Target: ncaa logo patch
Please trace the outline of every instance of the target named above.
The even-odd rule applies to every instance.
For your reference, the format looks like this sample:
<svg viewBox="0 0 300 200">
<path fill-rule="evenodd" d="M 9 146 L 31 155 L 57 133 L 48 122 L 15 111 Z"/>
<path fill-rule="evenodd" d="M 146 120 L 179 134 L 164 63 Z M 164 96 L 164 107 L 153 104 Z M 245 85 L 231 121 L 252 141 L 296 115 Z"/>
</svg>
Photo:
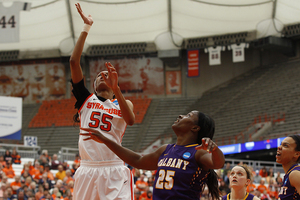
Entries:
<svg viewBox="0 0 300 200">
<path fill-rule="evenodd" d="M 190 152 L 186 152 L 183 154 L 183 158 L 187 159 L 191 156 Z"/>
<path fill-rule="evenodd" d="M 113 102 L 115 105 L 119 105 L 118 101 L 116 100 L 118 99 L 114 100 Z"/>
</svg>

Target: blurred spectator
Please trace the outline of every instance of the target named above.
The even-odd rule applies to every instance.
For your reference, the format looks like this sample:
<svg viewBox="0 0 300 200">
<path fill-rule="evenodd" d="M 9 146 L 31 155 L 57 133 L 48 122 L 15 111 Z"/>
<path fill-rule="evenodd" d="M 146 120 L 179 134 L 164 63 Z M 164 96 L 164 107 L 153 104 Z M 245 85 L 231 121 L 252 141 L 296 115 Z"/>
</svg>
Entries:
<svg viewBox="0 0 300 200">
<path fill-rule="evenodd" d="M 269 183 L 270 183 L 270 181 L 274 182 L 277 180 L 275 180 L 273 168 L 271 167 L 268 172 L 268 176 L 266 178 L 266 182 Z"/>
<path fill-rule="evenodd" d="M 256 189 L 256 185 L 253 183 L 253 179 L 250 179 L 250 182 L 248 186 L 247 185 L 247 190 L 245 190 L 249 193 L 253 193 Z"/>
<path fill-rule="evenodd" d="M 134 188 L 134 198 L 135 200 L 139 200 L 140 194 L 141 196 L 141 192 L 138 188 Z"/>
<path fill-rule="evenodd" d="M 221 191 L 225 191 L 227 195 L 229 192 L 230 194 L 230 189 L 228 185 L 226 184 L 224 180 L 220 180 L 219 185 L 219 190 Z"/>
<path fill-rule="evenodd" d="M 11 156 L 12 158 L 12 163 L 17 164 L 21 164 L 21 157 L 18 153 L 15 148 L 12 150 Z"/>
<path fill-rule="evenodd" d="M 28 176 L 25 180 L 24 182 L 27 187 L 29 187 L 32 181 L 33 181 L 32 178 L 33 177 Z M 22 183 L 22 180 L 21 181 Z"/>
<path fill-rule="evenodd" d="M 36 183 L 33 181 L 32 181 L 29 186 L 28 188 L 29 192 L 30 190 L 32 194 L 35 195 L 37 191 L 36 187 Z"/>
<path fill-rule="evenodd" d="M 48 183 L 49 190 L 50 189 L 52 188 L 52 183 L 50 179 L 48 179 L 47 174 L 48 173 L 45 173 L 43 174 L 41 179 L 39 179 L 38 183 L 39 185 L 43 185 L 45 190 L 46 189 L 48 188 L 44 185 L 47 183 Z"/>
<path fill-rule="evenodd" d="M 4 183 L 2 183 L 0 187 L 0 199 L 3 199 L 5 190 L 6 190 L 6 184 Z"/>
<path fill-rule="evenodd" d="M 9 160 L 11 161 L 7 161 L 7 163 L 6 167 L 2 169 L 2 170 L 8 178 L 14 178 L 15 176 L 15 172 L 12 167 L 12 163 L 11 162 L 13 161 Z"/>
<path fill-rule="evenodd" d="M 30 174 L 33 178 L 33 180 L 36 173 L 37 175 L 40 171 L 40 164 L 37 160 L 35 161 L 34 162 L 34 167 L 30 168 L 29 174 L 30 172 Z"/>
<path fill-rule="evenodd" d="M 26 181 L 28 179 L 32 181 L 33 180 L 29 173 L 26 171 L 21 175 L 21 182 L 24 181 Z"/>
<path fill-rule="evenodd" d="M 266 190 L 262 192 L 260 198 L 262 200 L 272 200 L 270 196 L 267 192 Z"/>
<path fill-rule="evenodd" d="M 1 175 L 2 177 L 0 184 L 1 182 L 1 186 L 3 184 L 7 185 L 8 183 L 8 178 L 5 173 Z"/>
<path fill-rule="evenodd" d="M 51 156 L 48 155 L 48 150 L 44 149 L 42 152 L 42 156 L 43 154 L 46 158 L 49 164 L 50 162 L 51 164 Z"/>
<path fill-rule="evenodd" d="M 152 200 L 152 195 L 153 195 L 152 191 L 148 190 L 147 191 L 141 194 L 139 198 L 139 200 Z"/>
<path fill-rule="evenodd" d="M 52 193 L 52 197 L 54 200 L 59 199 L 63 199 L 62 195 L 59 191 L 57 187 L 54 187 Z"/>
<path fill-rule="evenodd" d="M 69 169 L 69 165 L 67 161 L 68 160 L 64 160 L 62 164 L 63 167 L 65 171 L 68 169 Z"/>
<path fill-rule="evenodd" d="M 49 190 L 45 189 L 43 193 L 43 196 L 39 199 L 42 200 L 53 200 L 52 196 L 51 195 Z"/>
<path fill-rule="evenodd" d="M 67 184 L 66 193 L 67 197 L 68 195 L 68 199 L 71 199 L 69 198 L 73 195 L 73 191 L 74 183 L 75 182 L 71 181 Z"/>
<path fill-rule="evenodd" d="M 50 169 L 50 165 L 48 164 L 44 166 L 45 168 L 44 173 L 47 173 L 48 180 L 49 178 L 52 182 L 54 180 L 54 176 Z"/>
<path fill-rule="evenodd" d="M 6 150 L 4 155 L 4 159 L 6 162 L 7 164 L 8 162 L 9 160 L 12 164 L 12 159 L 11 152 L 8 150 Z"/>
<path fill-rule="evenodd" d="M 40 165 L 44 167 L 44 166 L 49 164 L 49 162 L 46 156 L 42 154 L 41 156 L 40 154 L 40 157 L 38 161 L 39 161 Z"/>
<path fill-rule="evenodd" d="M 259 172 L 260 171 L 256 170 L 256 174 L 253 178 L 253 182 L 258 184 L 258 182 L 259 184 L 262 178 L 259 174 Z"/>
<path fill-rule="evenodd" d="M 226 185 L 229 185 L 230 183 L 229 179 L 231 171 L 227 171 L 226 177 L 225 175 L 224 177 L 224 181 Z"/>
<path fill-rule="evenodd" d="M 265 180 L 263 179 L 259 182 L 261 183 L 257 186 L 257 190 L 262 194 L 265 192 L 263 191 L 267 191 L 267 187 L 265 185 Z"/>
<path fill-rule="evenodd" d="M 28 200 L 28 197 L 26 195 L 24 190 L 22 189 L 20 190 L 19 190 L 17 194 L 13 195 L 13 199 L 15 196 L 17 200 Z"/>
<path fill-rule="evenodd" d="M 230 171 L 231 171 L 231 166 L 230 162 L 227 162 L 225 165 L 225 167 L 223 171 L 223 178 L 222 176 L 223 180 L 225 180 L 225 176 L 227 176 L 227 172 Z"/>
<path fill-rule="evenodd" d="M 72 196 L 73 196 L 70 190 L 67 190 L 66 193 L 65 198 L 64 196 L 63 200 L 72 200 Z"/>
<path fill-rule="evenodd" d="M 28 163 L 24 163 L 26 164 L 23 164 L 23 168 L 21 172 L 21 174 L 22 176 L 24 172 L 27 171 L 29 175 L 31 175 L 30 172 L 29 164 Z"/>
<path fill-rule="evenodd" d="M 65 188 L 63 184 L 63 181 L 59 179 L 58 179 L 56 183 L 55 187 L 57 187 L 60 193 L 63 195 L 65 194 Z"/>
<path fill-rule="evenodd" d="M 73 162 L 71 170 L 72 174 L 73 177 L 80 164 Z"/>
<path fill-rule="evenodd" d="M 72 173 L 70 169 L 67 169 L 65 172 L 66 176 L 64 177 L 63 182 L 67 184 L 71 181 L 75 181 L 74 180 L 72 177 Z"/>
<path fill-rule="evenodd" d="M 15 181 L 13 181 L 10 185 L 13 191 L 13 194 L 17 194 L 17 191 L 20 187 L 21 189 L 21 179 L 19 175 L 16 175 L 15 177 Z"/>
<path fill-rule="evenodd" d="M 44 170 L 43 166 L 39 166 L 39 170 L 37 171 L 36 172 L 32 177 L 35 182 L 38 183 L 39 183 L 39 180 L 42 179 L 43 173 L 44 175 Z"/>
<path fill-rule="evenodd" d="M 141 174 L 139 178 L 136 182 L 135 184 L 137 189 L 138 188 L 141 192 L 145 192 L 146 190 L 146 186 L 147 188 L 148 184 L 144 179 L 145 179 L 145 175 L 143 174 Z"/>
<path fill-rule="evenodd" d="M 44 190 L 43 185 L 39 185 L 38 188 L 38 190 L 35 194 L 35 198 L 36 200 L 40 200 L 40 199 L 44 194 Z"/>
<path fill-rule="evenodd" d="M 79 154 L 76 154 L 75 157 L 74 163 L 79 164 L 80 164 L 80 158 Z"/>
<path fill-rule="evenodd" d="M 260 176 L 265 178 L 266 177 L 268 176 L 268 173 L 265 166 L 264 167 L 260 169 L 259 174 Z"/>
<path fill-rule="evenodd" d="M 63 165 L 62 164 L 58 159 L 57 154 L 53 154 L 52 159 L 51 165 L 51 169 L 57 170 L 59 165 Z"/>
<path fill-rule="evenodd" d="M 12 199 L 13 195 L 13 191 L 11 187 L 9 186 L 8 186 L 4 194 L 4 199 L 9 198 L 7 199 Z"/>
<path fill-rule="evenodd" d="M 0 163 L 2 166 L 3 167 L 7 166 L 6 165 L 6 161 L 4 160 L 4 156 L 2 155 L 0 155 Z"/>
<path fill-rule="evenodd" d="M 276 180 L 278 187 L 281 187 L 283 183 L 283 179 L 281 178 L 280 171 L 277 172 Z"/>
<path fill-rule="evenodd" d="M 134 168 L 133 167 L 132 172 L 134 176 L 134 185 L 140 176 L 140 170 L 136 168 Z"/>
<path fill-rule="evenodd" d="M 56 179 L 63 180 L 66 175 L 66 173 L 62 165 L 59 165 L 58 167 L 58 171 L 55 176 Z"/>
</svg>

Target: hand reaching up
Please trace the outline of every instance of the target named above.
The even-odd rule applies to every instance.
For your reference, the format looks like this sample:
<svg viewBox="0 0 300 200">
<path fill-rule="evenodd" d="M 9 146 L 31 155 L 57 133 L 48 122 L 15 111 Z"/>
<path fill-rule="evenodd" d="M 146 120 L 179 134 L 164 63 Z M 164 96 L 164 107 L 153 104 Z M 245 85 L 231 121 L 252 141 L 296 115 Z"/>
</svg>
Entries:
<svg viewBox="0 0 300 200">
<path fill-rule="evenodd" d="M 205 150 L 210 153 L 210 152 L 214 151 L 217 147 L 217 145 L 209 138 L 202 138 L 202 144 L 195 147 L 196 150 L 200 150 L 201 149 Z"/>
<path fill-rule="evenodd" d="M 78 12 L 83 20 L 85 24 L 87 24 L 91 26 L 93 24 L 93 20 L 91 16 L 91 15 L 86 16 L 82 10 L 80 4 L 78 3 L 75 4 L 76 7 Z"/>
<path fill-rule="evenodd" d="M 107 69 L 108 73 L 107 77 L 106 75 L 105 77 L 105 72 L 101 72 L 101 74 L 104 80 L 109 87 L 114 90 L 115 89 L 118 87 L 118 75 L 116 70 L 113 65 L 109 62 L 107 63 L 106 61 L 105 65 Z"/>
</svg>

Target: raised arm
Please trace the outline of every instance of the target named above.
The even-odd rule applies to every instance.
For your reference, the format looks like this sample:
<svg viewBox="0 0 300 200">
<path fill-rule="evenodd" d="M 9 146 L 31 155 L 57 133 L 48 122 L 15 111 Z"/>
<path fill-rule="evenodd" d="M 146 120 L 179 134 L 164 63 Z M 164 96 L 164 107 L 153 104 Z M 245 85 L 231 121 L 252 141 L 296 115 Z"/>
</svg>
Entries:
<svg viewBox="0 0 300 200">
<path fill-rule="evenodd" d="M 139 169 L 150 170 L 156 170 L 159 157 L 163 153 L 166 148 L 166 144 L 158 149 L 154 152 L 143 156 L 137 153 L 118 144 L 102 135 L 98 130 L 87 128 L 80 128 L 83 130 L 88 132 L 90 133 L 80 133 L 80 135 L 86 136 L 90 136 L 87 138 L 83 140 L 89 140 L 91 139 L 97 142 L 102 143 L 103 143 L 120 158 L 129 165 Z"/>
<path fill-rule="evenodd" d="M 106 83 L 113 91 L 117 99 L 121 110 L 122 116 L 125 121 L 128 125 L 133 125 L 135 120 L 135 116 L 133 110 L 133 105 L 131 101 L 129 100 L 125 100 L 125 99 L 118 85 L 118 75 L 115 68 L 114 67 L 111 63 L 105 63 L 106 67 L 108 71 L 108 76 L 105 76 L 103 72 L 101 74 Z"/>
<path fill-rule="evenodd" d="M 84 26 L 83 30 L 80 35 L 75 45 L 74 49 L 70 58 L 70 62 L 71 76 L 73 83 L 77 83 L 81 81 L 83 79 L 83 75 L 82 70 L 80 64 L 80 60 L 84 45 L 89 30 L 93 23 L 93 19 L 92 19 L 91 15 L 87 16 L 84 14 L 79 3 L 75 4 L 77 10 L 84 22 Z"/>
<path fill-rule="evenodd" d="M 225 158 L 223 153 L 213 141 L 209 138 L 203 138 L 202 141 L 202 145 L 197 146 L 196 149 L 198 150 L 196 154 L 196 159 L 199 165 L 201 165 L 204 170 L 213 169 L 219 169 L 223 167 L 225 162 Z"/>
</svg>

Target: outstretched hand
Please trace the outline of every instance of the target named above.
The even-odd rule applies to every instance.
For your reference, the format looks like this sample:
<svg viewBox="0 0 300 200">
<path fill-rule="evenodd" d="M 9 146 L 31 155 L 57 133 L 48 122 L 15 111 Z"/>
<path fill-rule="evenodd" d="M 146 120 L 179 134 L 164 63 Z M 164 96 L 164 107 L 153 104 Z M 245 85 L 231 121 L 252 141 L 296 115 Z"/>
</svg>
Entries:
<svg viewBox="0 0 300 200">
<path fill-rule="evenodd" d="M 103 139 L 105 138 L 100 132 L 94 129 L 88 128 L 81 128 L 80 129 L 89 132 L 87 133 L 80 133 L 80 135 L 85 136 L 90 136 L 87 138 L 83 139 L 84 141 L 91 140 L 91 139 L 99 143 L 103 143 Z"/>
<path fill-rule="evenodd" d="M 101 75 L 108 86 L 112 89 L 116 89 L 118 86 L 118 75 L 116 70 L 114 66 L 109 62 L 107 63 L 106 61 L 105 65 L 107 69 L 108 73 L 108 74 L 109 75 L 105 76 L 105 72 L 101 72 Z"/>
<path fill-rule="evenodd" d="M 78 12 L 83 20 L 85 24 L 87 24 L 91 26 L 93 24 L 93 20 L 91 16 L 91 15 L 86 16 L 82 10 L 80 4 L 78 3 L 75 4 L 76 7 Z"/>
<path fill-rule="evenodd" d="M 202 138 L 202 144 L 195 147 L 196 150 L 200 150 L 201 149 L 205 150 L 210 153 L 210 152 L 214 151 L 217 147 L 217 145 L 209 138 Z"/>
</svg>

